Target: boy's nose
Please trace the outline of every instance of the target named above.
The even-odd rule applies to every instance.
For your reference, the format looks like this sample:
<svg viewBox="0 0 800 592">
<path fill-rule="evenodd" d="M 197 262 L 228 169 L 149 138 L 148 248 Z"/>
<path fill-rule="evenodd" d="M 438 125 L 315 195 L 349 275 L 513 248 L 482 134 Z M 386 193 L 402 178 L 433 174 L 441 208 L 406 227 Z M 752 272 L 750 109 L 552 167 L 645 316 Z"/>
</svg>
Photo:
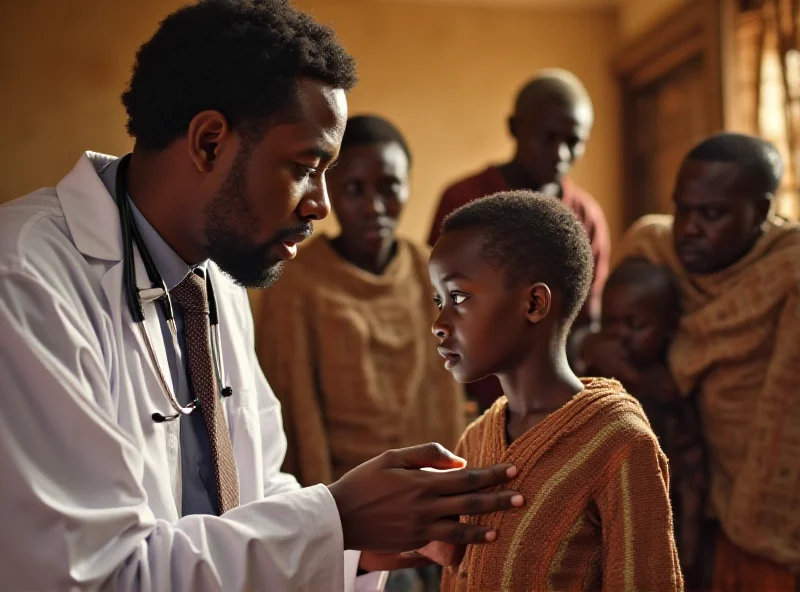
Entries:
<svg viewBox="0 0 800 592">
<path fill-rule="evenodd" d="M 442 340 L 448 337 L 453 333 L 449 325 L 441 320 L 441 318 L 437 318 L 434 322 L 432 326 L 432 332 L 438 339 Z"/>
</svg>

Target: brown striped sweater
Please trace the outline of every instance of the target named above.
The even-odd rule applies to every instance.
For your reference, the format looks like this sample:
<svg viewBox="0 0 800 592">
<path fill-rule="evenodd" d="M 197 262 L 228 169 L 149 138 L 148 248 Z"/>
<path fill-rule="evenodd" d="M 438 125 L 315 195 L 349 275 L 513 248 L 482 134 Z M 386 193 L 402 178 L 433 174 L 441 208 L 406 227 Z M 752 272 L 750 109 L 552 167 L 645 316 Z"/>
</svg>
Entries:
<svg viewBox="0 0 800 592">
<path fill-rule="evenodd" d="M 584 379 L 585 390 L 508 446 L 506 434 L 507 400 L 503 397 L 465 432 L 456 450 L 472 467 L 511 462 L 517 466 L 521 474 L 508 486 L 526 496 L 524 508 L 464 520 L 497 528 L 498 540 L 489 545 L 469 546 L 459 567 L 445 572 L 441 589 L 445 591 L 493 592 L 508 591 L 555 591 L 670 592 L 684 589 L 674 541 L 672 517 L 668 494 L 668 469 L 666 460 L 638 402 L 625 393 L 619 382 L 603 379 Z"/>
</svg>

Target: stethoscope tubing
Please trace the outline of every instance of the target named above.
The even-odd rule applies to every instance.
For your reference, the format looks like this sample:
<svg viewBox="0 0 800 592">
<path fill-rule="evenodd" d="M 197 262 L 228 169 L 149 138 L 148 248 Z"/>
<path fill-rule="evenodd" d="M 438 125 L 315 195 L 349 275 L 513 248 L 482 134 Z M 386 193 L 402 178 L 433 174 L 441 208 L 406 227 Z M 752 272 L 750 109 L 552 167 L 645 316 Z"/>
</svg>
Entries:
<svg viewBox="0 0 800 592">
<path fill-rule="evenodd" d="M 168 415 L 153 413 L 151 417 L 157 423 L 175 420 L 192 413 L 199 406 L 196 399 L 185 406 L 181 405 L 174 393 L 171 385 L 160 364 L 150 335 L 145 322 L 143 303 L 155 302 L 162 307 L 162 311 L 169 328 L 175 353 L 180 351 L 178 341 L 173 309 L 169 292 L 154 263 L 136 227 L 128 201 L 127 188 L 127 169 L 131 154 L 127 154 L 120 161 L 116 175 L 115 186 L 118 205 L 123 247 L 123 287 L 130 314 L 144 343 L 149 357 L 157 372 L 159 385 L 170 406 L 175 413 Z M 206 274 L 212 354 L 215 377 L 222 396 L 229 396 L 233 393 L 230 387 L 222 387 L 224 374 L 216 299 L 210 277 Z M 138 250 L 150 282 L 154 287 L 142 289 L 137 287 L 133 251 L 134 244 Z"/>
</svg>

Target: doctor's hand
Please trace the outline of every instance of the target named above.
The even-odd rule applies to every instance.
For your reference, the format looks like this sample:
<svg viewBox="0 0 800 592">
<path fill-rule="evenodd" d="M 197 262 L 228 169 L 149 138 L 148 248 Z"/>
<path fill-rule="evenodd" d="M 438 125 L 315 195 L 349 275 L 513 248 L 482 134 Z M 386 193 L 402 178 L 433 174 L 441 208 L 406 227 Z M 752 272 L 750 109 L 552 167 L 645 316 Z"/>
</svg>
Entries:
<svg viewBox="0 0 800 592">
<path fill-rule="evenodd" d="M 423 468 L 446 469 L 463 469 L 465 462 L 437 444 L 426 444 L 421 446 L 389 451 L 355 468 L 329 487 L 339 512 L 344 536 L 345 549 L 386 552 L 398 552 L 422 549 L 432 541 L 441 541 L 455 545 L 476 544 L 494 541 L 498 534 L 487 526 L 459 523 L 459 515 L 482 514 L 523 506 L 524 498 L 514 491 L 479 491 L 506 483 L 516 477 L 517 469 L 509 464 L 478 469 L 460 470 L 440 473 L 417 470 Z"/>
<path fill-rule="evenodd" d="M 444 567 L 453 567 L 458 566 L 466 551 L 466 545 L 456 545 L 435 541 L 416 551 L 398 553 L 385 553 L 365 551 L 361 553 L 359 567 L 366 571 L 391 571 L 409 568 L 413 568 L 436 563 Z"/>
</svg>

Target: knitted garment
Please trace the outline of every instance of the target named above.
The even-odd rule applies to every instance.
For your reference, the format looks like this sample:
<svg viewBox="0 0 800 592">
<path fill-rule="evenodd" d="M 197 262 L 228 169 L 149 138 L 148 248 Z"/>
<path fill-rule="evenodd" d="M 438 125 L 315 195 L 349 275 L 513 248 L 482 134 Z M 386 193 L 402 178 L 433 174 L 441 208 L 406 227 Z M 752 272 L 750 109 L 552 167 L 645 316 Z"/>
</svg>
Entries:
<svg viewBox="0 0 800 592">
<path fill-rule="evenodd" d="M 352 468 L 390 449 L 436 441 L 449 448 L 455 445 L 466 424 L 464 412 L 464 390 L 445 369 L 430 328 L 438 312 L 433 302 L 427 265 L 428 248 L 399 239 L 395 256 L 381 275 L 375 275 L 348 263 L 334 250 L 324 235 L 311 241 L 285 269 L 278 283 L 263 291 L 257 334 L 257 351 L 264 373 L 280 402 L 288 445 L 284 470 L 296 476 L 302 485 L 330 484 Z"/>
<path fill-rule="evenodd" d="M 521 473 L 508 487 L 526 496 L 523 508 L 461 520 L 497 528 L 498 539 L 492 544 L 470 545 L 458 569 L 446 570 L 441 590 L 485 592 L 518 591 L 647 591 L 670 592 L 684 589 L 674 539 L 668 491 L 668 465 L 638 401 L 626 394 L 618 382 L 599 378 L 583 380 L 585 390 L 508 446 L 506 432 L 508 402 L 504 396 L 466 431 L 456 450 L 472 466 L 485 466 L 497 463 L 513 463 Z"/>
<path fill-rule="evenodd" d="M 771 218 L 753 249 L 735 264 L 717 273 L 704 275 L 688 274 L 674 253 L 671 216 L 647 216 L 632 226 L 621 245 L 622 258 L 639 256 L 668 267 L 678 280 L 684 313 L 669 351 L 670 368 L 682 394 L 697 391 L 710 460 L 711 480 L 710 499 L 713 511 L 730 541 L 752 554 L 759 555 L 800 574 L 800 372 L 800 224 Z"/>
<path fill-rule="evenodd" d="M 670 465 L 670 497 L 673 510 L 676 542 L 683 572 L 685 576 L 700 569 L 703 543 L 703 526 L 706 519 L 706 505 L 708 494 L 708 477 L 707 460 L 700 419 L 695 397 L 663 401 L 644 396 L 640 401 Z"/>
</svg>

